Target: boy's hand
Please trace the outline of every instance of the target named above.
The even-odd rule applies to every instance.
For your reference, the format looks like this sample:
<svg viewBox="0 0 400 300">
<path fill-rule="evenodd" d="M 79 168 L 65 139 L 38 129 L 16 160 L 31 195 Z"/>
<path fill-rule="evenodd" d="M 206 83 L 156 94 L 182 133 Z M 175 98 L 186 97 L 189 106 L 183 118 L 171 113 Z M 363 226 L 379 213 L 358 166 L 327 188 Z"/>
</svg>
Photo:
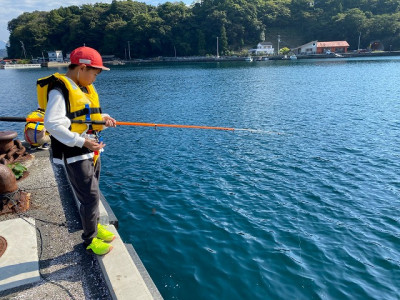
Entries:
<svg viewBox="0 0 400 300">
<path fill-rule="evenodd" d="M 113 118 L 109 116 L 104 116 L 103 119 L 103 121 L 107 122 L 105 124 L 106 127 L 116 127 L 116 120 Z"/>
<path fill-rule="evenodd" d="M 85 141 L 83 146 L 93 151 L 97 151 L 103 148 L 104 148 L 105 144 L 102 142 L 99 143 L 94 140 L 89 139 L 85 138 Z"/>
</svg>

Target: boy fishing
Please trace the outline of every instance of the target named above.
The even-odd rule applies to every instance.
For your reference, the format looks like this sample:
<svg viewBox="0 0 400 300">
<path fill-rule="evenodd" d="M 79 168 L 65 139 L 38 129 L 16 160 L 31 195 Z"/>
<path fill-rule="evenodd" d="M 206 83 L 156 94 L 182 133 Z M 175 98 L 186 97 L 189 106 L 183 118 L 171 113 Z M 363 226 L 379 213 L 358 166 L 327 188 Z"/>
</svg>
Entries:
<svg viewBox="0 0 400 300">
<path fill-rule="evenodd" d="M 96 50 L 89 47 L 80 47 L 71 52 L 70 57 L 71 62 L 65 75 L 56 73 L 48 77 L 38 80 L 38 88 L 39 107 L 45 106 L 44 126 L 51 135 L 51 145 L 54 163 L 63 163 L 67 171 L 67 175 L 72 185 L 74 191 L 80 203 L 80 213 L 83 229 L 82 237 L 85 248 L 98 255 L 107 254 L 113 247 L 109 243 L 116 237 L 102 225 L 98 224 L 100 195 L 99 182 L 101 163 L 99 155 L 105 145 L 98 137 L 98 133 L 106 127 L 116 127 L 116 120 L 106 114 L 102 114 L 99 102 L 99 98 L 93 83 L 102 70 L 110 70 L 103 65 L 101 56 Z M 71 120 L 98 121 L 104 121 L 106 125 L 92 125 L 71 123 Z M 39 90 L 43 88 L 42 94 Z"/>
</svg>

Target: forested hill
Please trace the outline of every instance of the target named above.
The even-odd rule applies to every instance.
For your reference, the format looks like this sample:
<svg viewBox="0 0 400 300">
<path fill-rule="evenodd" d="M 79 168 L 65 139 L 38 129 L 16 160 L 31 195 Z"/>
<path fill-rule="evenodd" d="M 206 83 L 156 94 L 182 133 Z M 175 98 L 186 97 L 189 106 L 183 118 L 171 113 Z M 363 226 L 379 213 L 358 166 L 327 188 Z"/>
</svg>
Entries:
<svg viewBox="0 0 400 300">
<path fill-rule="evenodd" d="M 9 57 L 16 58 L 22 56 L 21 44 L 24 44 L 28 58 L 42 56 L 42 51 L 53 50 L 62 50 L 66 53 L 83 44 L 97 49 L 103 54 L 113 54 L 121 58 L 153 57 L 158 56 L 177 56 L 216 54 L 216 41 L 218 36 L 220 54 L 227 54 L 254 46 L 265 37 L 266 41 L 276 42 L 277 34 L 282 34 L 282 46 L 294 47 L 312 40 L 328 41 L 333 40 L 348 40 L 351 49 L 357 49 L 359 39 L 361 35 L 361 47 L 365 48 L 373 41 L 380 41 L 388 48 L 391 44 L 393 49 L 400 49 L 400 0 L 241 0 L 202 0 L 189 6 L 181 2 L 168 2 L 157 7 L 130 0 L 122 1 L 114 1 L 110 4 L 101 4 L 64 7 L 47 12 L 37 11 L 23 14 L 9 22 L 10 40 Z"/>
</svg>

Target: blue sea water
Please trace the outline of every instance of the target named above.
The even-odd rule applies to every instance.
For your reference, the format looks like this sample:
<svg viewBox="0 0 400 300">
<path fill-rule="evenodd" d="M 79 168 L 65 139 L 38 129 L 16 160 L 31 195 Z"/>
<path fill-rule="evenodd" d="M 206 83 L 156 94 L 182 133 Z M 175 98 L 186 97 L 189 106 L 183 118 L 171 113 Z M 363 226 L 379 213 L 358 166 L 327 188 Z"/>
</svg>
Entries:
<svg viewBox="0 0 400 300">
<path fill-rule="evenodd" d="M 101 189 L 120 222 L 120 233 L 125 242 L 132 243 L 162 295 L 169 299 L 400 299 L 400 221 L 399 217 L 400 165 L 399 145 L 400 135 L 400 58 L 379 58 L 215 63 L 161 64 L 115 67 L 97 77 L 96 86 L 101 98 L 103 110 L 120 121 L 219 126 L 257 129 L 261 132 L 136 127 L 122 126 L 105 130 L 103 136 L 107 145 L 102 160 Z M 0 70 L 0 115 L 24 115 L 36 107 L 35 83 L 37 78 L 50 74 L 54 69 L 34 70 Z M 22 124 L 0 123 L 0 130 L 16 129 L 22 138 Z"/>
</svg>

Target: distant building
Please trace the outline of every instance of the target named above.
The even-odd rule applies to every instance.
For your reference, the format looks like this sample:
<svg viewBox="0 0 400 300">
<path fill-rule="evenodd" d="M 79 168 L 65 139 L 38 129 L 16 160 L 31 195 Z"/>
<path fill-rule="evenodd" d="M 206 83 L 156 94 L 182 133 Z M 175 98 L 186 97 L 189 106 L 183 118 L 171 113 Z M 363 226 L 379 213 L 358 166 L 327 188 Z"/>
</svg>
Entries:
<svg viewBox="0 0 400 300">
<path fill-rule="evenodd" d="M 63 59 L 63 55 L 61 50 L 58 50 L 54 51 L 48 51 L 49 62 L 61 62 L 65 61 Z"/>
<path fill-rule="evenodd" d="M 312 54 L 321 54 L 334 53 L 332 52 L 339 53 L 346 53 L 349 46 L 349 44 L 345 41 L 334 41 L 322 42 L 316 41 L 312 41 L 308 43 L 295 48 L 290 49 L 296 54 L 305 54 L 303 55 Z"/>
<path fill-rule="evenodd" d="M 350 45 L 346 42 L 348 41 L 332 41 L 330 42 L 318 42 L 317 45 L 317 53 L 320 54 L 326 53 L 329 52 L 342 53 L 346 53 L 349 46 Z"/>
<path fill-rule="evenodd" d="M 306 54 L 304 55 L 311 54 L 316 54 L 317 52 L 317 45 L 318 41 L 313 41 L 306 44 L 291 49 L 292 52 L 296 54 Z"/>
<path fill-rule="evenodd" d="M 272 54 L 274 53 L 274 49 L 271 42 L 261 42 L 257 44 L 257 48 L 255 49 L 250 49 L 249 52 L 251 54 L 256 54 L 254 55 L 263 54 Z"/>
</svg>

